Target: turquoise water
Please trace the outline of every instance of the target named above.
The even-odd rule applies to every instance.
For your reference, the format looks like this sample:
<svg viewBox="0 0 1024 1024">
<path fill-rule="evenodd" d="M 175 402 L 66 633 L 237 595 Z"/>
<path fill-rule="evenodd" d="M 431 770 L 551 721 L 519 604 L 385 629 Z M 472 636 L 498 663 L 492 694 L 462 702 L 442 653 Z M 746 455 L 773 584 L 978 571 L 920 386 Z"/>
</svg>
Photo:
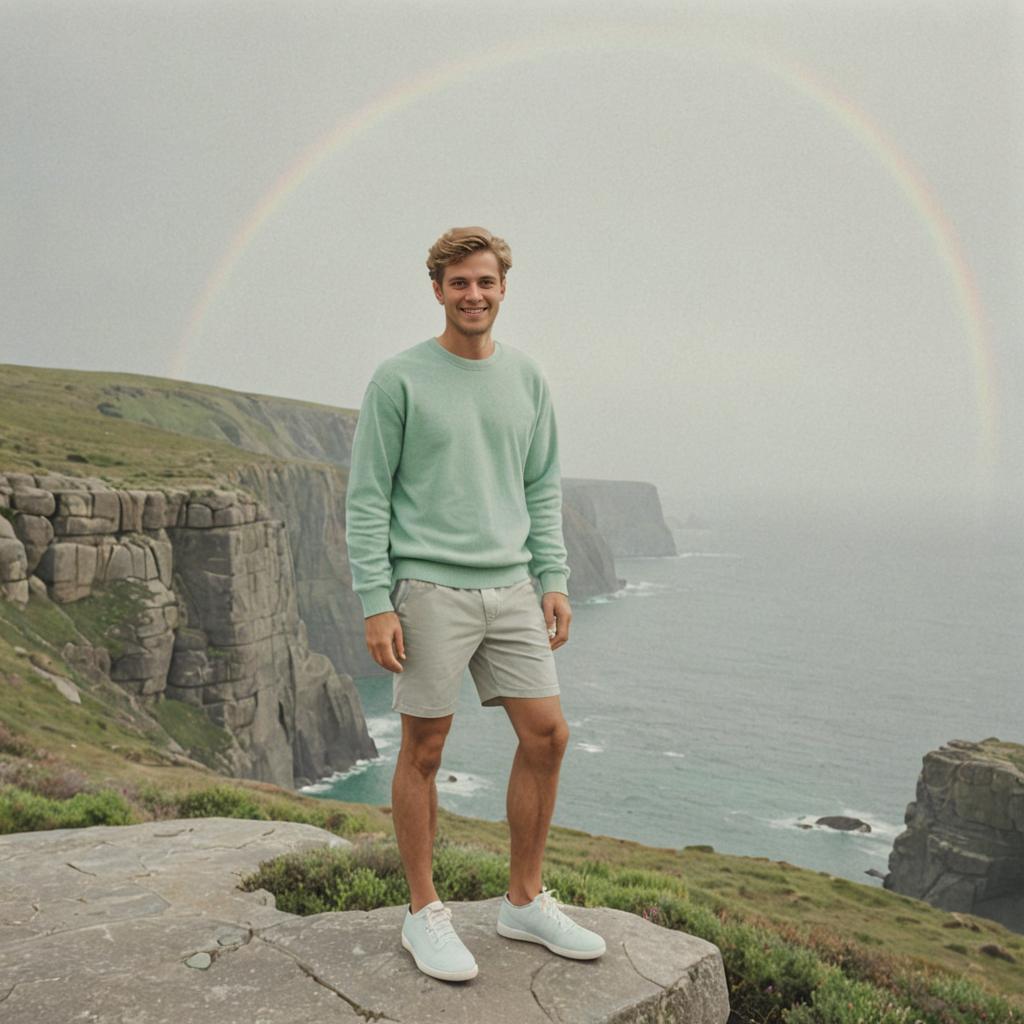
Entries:
<svg viewBox="0 0 1024 1024">
<path fill-rule="evenodd" d="M 628 586 L 613 595 L 575 604 L 570 641 L 556 653 L 564 709 L 571 731 L 554 818 L 556 824 L 668 847 L 710 843 L 718 851 L 767 857 L 877 885 L 867 869 L 884 872 L 926 752 L 953 738 L 1024 741 L 1024 545 L 982 537 L 897 535 L 865 528 L 836 535 L 790 527 L 783 530 L 740 528 L 675 532 L 679 557 L 618 559 L 617 570 Z M 467 672 L 438 780 L 440 805 L 462 814 L 495 820 L 504 818 L 505 785 L 516 741 L 503 709 L 481 708 Z M 390 710 L 391 676 L 356 680 L 381 757 L 306 791 L 373 804 L 390 804 L 390 782 L 400 734 L 399 716 Z M 871 833 L 842 833 L 824 827 L 800 828 L 822 815 L 853 815 L 871 824 Z"/>
</svg>

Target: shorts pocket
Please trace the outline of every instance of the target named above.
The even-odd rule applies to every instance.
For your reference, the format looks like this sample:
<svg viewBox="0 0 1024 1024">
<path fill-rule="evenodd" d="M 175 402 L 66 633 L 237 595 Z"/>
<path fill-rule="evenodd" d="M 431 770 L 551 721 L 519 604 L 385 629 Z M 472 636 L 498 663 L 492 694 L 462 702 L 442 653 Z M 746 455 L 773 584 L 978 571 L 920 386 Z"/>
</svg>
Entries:
<svg viewBox="0 0 1024 1024">
<path fill-rule="evenodd" d="M 396 613 L 400 611 L 408 593 L 410 580 L 406 578 L 402 578 L 397 581 L 391 593 L 391 599 L 392 605 Z"/>
</svg>

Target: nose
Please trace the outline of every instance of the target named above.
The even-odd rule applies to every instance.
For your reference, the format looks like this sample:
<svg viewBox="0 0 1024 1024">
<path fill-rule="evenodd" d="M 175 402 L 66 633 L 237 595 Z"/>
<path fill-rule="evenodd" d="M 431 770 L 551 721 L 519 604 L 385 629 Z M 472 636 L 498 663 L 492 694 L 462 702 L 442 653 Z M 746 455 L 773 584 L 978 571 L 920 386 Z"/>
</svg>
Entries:
<svg viewBox="0 0 1024 1024">
<path fill-rule="evenodd" d="M 467 288 L 467 299 L 474 301 L 481 299 L 481 291 L 476 283 L 470 283 Z"/>
</svg>

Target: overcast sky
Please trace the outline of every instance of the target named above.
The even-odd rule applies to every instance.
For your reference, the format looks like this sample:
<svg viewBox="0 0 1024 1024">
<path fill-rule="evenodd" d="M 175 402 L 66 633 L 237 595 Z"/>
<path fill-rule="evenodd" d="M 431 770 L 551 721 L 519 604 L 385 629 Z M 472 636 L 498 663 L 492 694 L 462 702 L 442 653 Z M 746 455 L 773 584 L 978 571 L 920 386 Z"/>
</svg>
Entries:
<svg viewBox="0 0 1024 1024">
<path fill-rule="evenodd" d="M 0 225 L 2 249 L 0 362 L 163 375 L 355 408 L 378 361 L 443 329 L 423 264 L 430 242 L 449 226 L 480 223 L 509 240 L 515 261 L 494 337 L 533 354 L 545 368 L 556 401 L 564 475 L 654 481 L 671 511 L 723 515 L 741 504 L 901 517 L 921 508 L 971 515 L 1024 500 L 1024 363 L 1021 284 L 1024 279 L 1024 5 L 1009 3 L 524 4 L 285 2 L 0 2 Z"/>
</svg>

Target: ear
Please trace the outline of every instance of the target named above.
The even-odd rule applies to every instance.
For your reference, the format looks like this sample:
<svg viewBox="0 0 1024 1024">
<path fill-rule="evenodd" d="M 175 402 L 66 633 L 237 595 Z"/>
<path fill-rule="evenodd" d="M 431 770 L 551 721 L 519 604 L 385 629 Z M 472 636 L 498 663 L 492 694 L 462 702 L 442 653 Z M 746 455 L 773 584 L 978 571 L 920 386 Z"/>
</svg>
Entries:
<svg viewBox="0 0 1024 1024">
<path fill-rule="evenodd" d="M 443 304 L 444 298 L 442 288 L 436 279 L 432 279 L 432 284 L 434 293 L 439 303 Z"/>
</svg>

